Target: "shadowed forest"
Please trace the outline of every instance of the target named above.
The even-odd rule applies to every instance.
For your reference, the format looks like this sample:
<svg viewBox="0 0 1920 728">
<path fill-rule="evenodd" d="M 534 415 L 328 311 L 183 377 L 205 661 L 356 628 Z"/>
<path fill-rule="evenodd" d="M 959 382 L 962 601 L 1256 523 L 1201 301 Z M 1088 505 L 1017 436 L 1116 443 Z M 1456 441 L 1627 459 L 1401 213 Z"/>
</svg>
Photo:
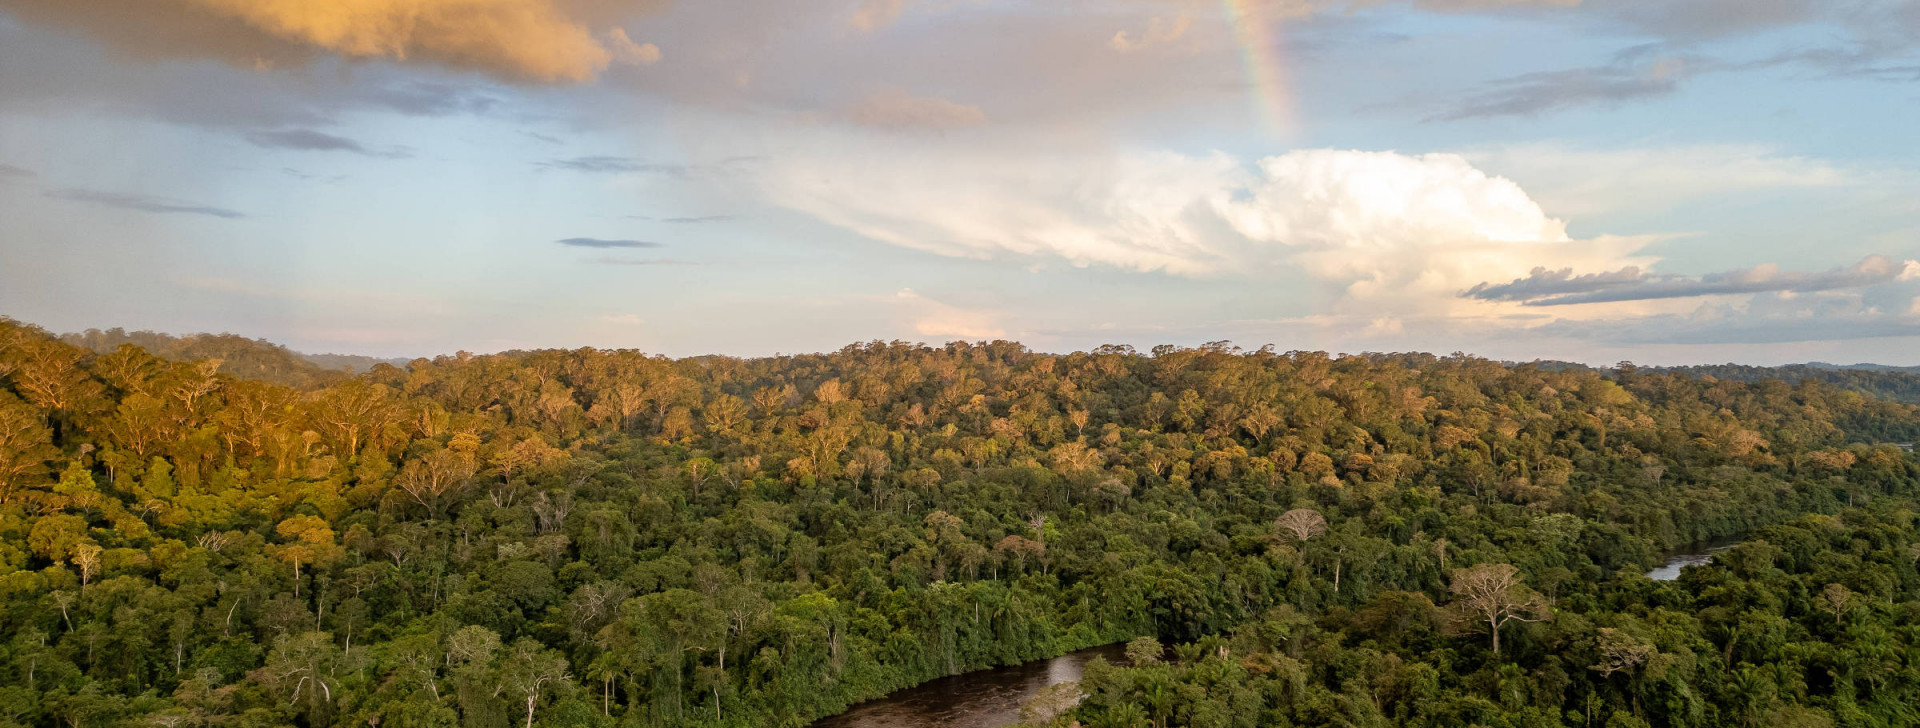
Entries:
<svg viewBox="0 0 1920 728">
<path fill-rule="evenodd" d="M 68 337 L 0 320 L 0 726 L 462 726 L 800 726 L 858 701 L 949 674 L 1134 640 L 1134 667 L 1092 666 L 1077 693 L 1030 712 L 1033 722 L 1096 728 L 1268 726 L 1892 726 L 1920 724 L 1920 468 L 1900 444 L 1920 436 L 1920 408 L 1827 381 L 1508 365 L 1469 357 L 1249 352 L 1226 345 L 1041 355 L 1014 344 L 863 344 L 816 356 L 666 359 L 628 351 L 577 350 L 446 356 L 347 376 L 231 336 L 217 359 L 169 344 L 164 358 L 124 341 Z M 1672 583 L 1643 576 L 1670 549 L 1738 535 L 1746 542 Z"/>
</svg>

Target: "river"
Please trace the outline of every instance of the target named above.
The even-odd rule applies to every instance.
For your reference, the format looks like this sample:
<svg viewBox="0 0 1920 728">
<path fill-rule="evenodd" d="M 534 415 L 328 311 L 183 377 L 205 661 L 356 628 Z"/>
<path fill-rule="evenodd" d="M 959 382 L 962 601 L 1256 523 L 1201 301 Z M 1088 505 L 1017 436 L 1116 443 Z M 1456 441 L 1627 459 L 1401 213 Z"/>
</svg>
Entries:
<svg viewBox="0 0 1920 728">
<path fill-rule="evenodd" d="M 809 728 L 997 728 L 1018 723 L 1021 706 L 1042 689 L 1050 685 L 1081 680 L 1086 663 L 1098 655 L 1116 664 L 1126 664 L 1124 645 L 1116 644 L 1071 653 L 1051 659 L 941 678 L 854 706 L 846 712 L 817 721 Z M 1684 567 L 1709 563 L 1713 555 L 1740 543 L 1733 539 L 1694 545 L 1670 555 L 1666 562 L 1646 575 L 1657 581 L 1676 581 Z"/>
<path fill-rule="evenodd" d="M 857 705 L 843 713 L 816 721 L 810 728 L 995 728 L 1018 723 L 1022 704 L 1049 685 L 1080 681 L 1086 664 L 1097 655 L 1117 664 L 1126 664 L 1123 645 L 1116 644 L 1071 653 L 1050 659 L 941 678 Z"/>
<path fill-rule="evenodd" d="M 1737 539 L 1726 539 L 1692 546 L 1673 554 L 1660 566 L 1647 573 L 1648 578 L 1657 581 L 1673 581 L 1678 579 L 1685 567 L 1703 565 L 1710 562 L 1714 554 L 1731 548 L 1741 542 Z"/>
</svg>

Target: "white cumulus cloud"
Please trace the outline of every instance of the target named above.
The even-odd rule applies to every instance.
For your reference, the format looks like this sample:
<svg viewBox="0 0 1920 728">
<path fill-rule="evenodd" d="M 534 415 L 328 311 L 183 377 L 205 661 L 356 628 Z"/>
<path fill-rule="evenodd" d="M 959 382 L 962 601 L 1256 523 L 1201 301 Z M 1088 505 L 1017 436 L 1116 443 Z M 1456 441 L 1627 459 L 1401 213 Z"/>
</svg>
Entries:
<svg viewBox="0 0 1920 728">
<path fill-rule="evenodd" d="M 1536 267 L 1606 270 L 1654 262 L 1634 253 L 1649 241 L 1641 238 L 1573 239 L 1564 220 L 1549 215 L 1517 183 L 1482 172 L 1461 156 L 1325 149 L 1301 150 L 1250 162 L 1222 153 L 1191 155 L 1164 151 L 1117 154 L 984 153 L 962 142 L 847 155 L 830 143 L 779 158 L 762 179 L 771 200 L 883 242 L 955 257 L 1061 259 L 1076 264 L 1195 277 L 1265 277 L 1298 272 L 1323 284 L 1352 310 L 1487 306 L 1488 302 L 1461 300 L 1457 294 L 1480 282 L 1520 278 Z"/>
</svg>

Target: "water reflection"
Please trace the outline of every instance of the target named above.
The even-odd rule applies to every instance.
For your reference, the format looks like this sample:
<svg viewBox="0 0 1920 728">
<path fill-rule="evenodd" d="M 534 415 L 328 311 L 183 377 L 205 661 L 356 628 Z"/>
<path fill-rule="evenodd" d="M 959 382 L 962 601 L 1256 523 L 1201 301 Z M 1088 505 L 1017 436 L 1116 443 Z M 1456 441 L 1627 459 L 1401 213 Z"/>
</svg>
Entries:
<svg viewBox="0 0 1920 728">
<path fill-rule="evenodd" d="M 859 705 L 843 713 L 815 722 L 811 728 L 997 728 L 1018 723 L 1022 704 L 1047 686 L 1081 680 L 1086 663 L 1098 655 L 1115 664 L 1125 664 L 1124 645 L 1112 645 L 1075 652 L 1048 660 L 942 678 Z"/>
<path fill-rule="evenodd" d="M 1730 540 L 1700 545 L 1672 555 L 1664 564 L 1647 573 L 1648 578 L 1657 581 L 1673 581 L 1678 579 L 1685 567 L 1705 565 L 1712 561 L 1713 555 L 1738 545 L 1739 541 Z"/>
</svg>

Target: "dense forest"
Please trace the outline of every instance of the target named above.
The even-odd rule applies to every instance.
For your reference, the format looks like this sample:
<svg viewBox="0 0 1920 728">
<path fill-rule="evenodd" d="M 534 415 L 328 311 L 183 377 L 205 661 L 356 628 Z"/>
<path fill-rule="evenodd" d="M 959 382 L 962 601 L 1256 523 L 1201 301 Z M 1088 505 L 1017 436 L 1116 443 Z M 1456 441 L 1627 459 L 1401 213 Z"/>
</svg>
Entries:
<svg viewBox="0 0 1920 728">
<path fill-rule="evenodd" d="M 103 352 L 0 319 L 0 726 L 799 726 L 858 701 L 938 676 L 1134 639 L 1138 665 L 1090 670 L 1081 704 L 1035 720 L 1110 727 L 1342 725 L 1527 726 L 1914 725 L 1920 714 L 1920 598 L 1916 462 L 1894 443 L 1920 432 L 1920 409 L 1814 381 L 1742 381 L 1622 368 L 1600 372 L 1422 355 L 1343 356 L 1210 346 L 1039 355 L 1013 343 L 866 344 L 818 355 L 744 359 L 587 350 L 450 356 L 291 385 L 234 373 L 218 358 L 176 361 L 128 344 Z M 1747 544 L 1672 584 L 1642 574 L 1675 546 L 1743 534 Z"/>
<path fill-rule="evenodd" d="M 1868 365 L 1838 366 L 1816 363 L 1775 367 L 1762 367 L 1732 364 L 1665 368 L 1658 371 L 1747 382 L 1757 382 L 1776 379 L 1791 382 L 1811 380 L 1889 400 L 1920 405 L 1920 367 L 1895 367 Z"/>
</svg>

